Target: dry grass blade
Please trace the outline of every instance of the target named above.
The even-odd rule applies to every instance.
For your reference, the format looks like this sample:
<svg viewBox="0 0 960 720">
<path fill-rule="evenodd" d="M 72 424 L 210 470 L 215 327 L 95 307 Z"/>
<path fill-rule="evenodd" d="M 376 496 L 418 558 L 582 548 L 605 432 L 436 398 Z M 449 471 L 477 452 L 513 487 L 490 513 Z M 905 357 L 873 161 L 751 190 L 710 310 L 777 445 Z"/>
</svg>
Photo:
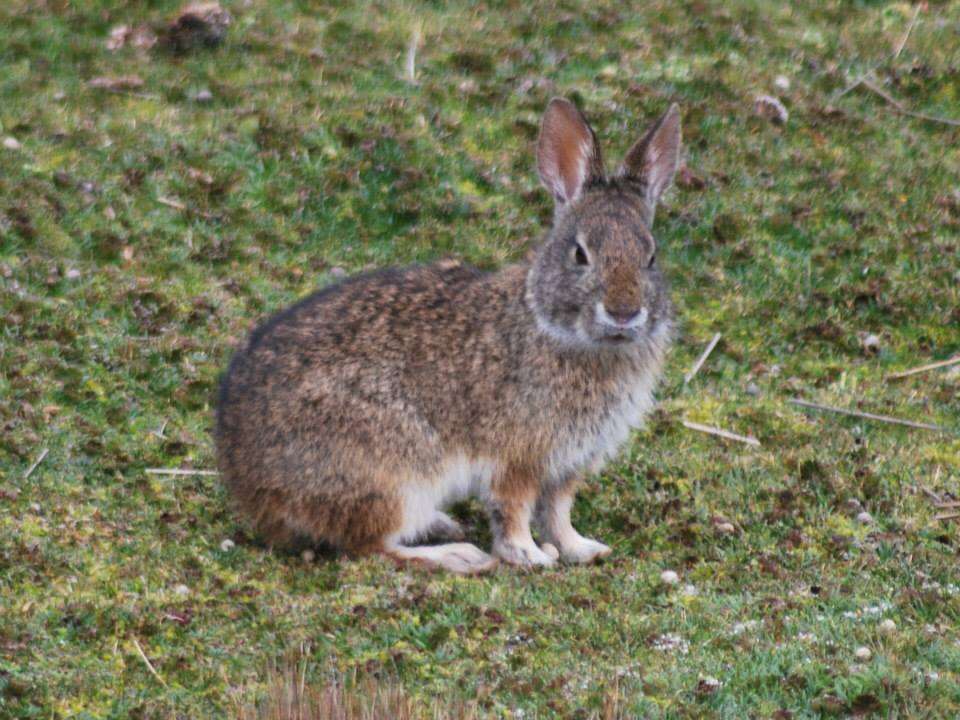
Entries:
<svg viewBox="0 0 960 720">
<path fill-rule="evenodd" d="M 960 363 L 960 354 L 948 359 L 920 366 L 886 376 L 886 380 L 891 381 L 905 378 L 910 376 L 953 365 Z"/>
<path fill-rule="evenodd" d="M 894 424 L 921 429 L 925 429 L 940 432 L 951 432 L 946 428 L 933 424 L 917 422 L 894 417 L 824 405 L 797 398 L 791 398 L 788 402 L 802 407 L 867 419 L 890 424 Z"/>
<path fill-rule="evenodd" d="M 368 676 L 364 680 L 331 681 L 315 688 L 306 683 L 304 662 L 299 671 L 293 664 L 270 674 L 268 697 L 259 705 L 242 705 L 236 715 L 237 720 L 476 720 L 478 716 L 474 705 L 439 702 L 428 708 L 408 695 L 401 686 L 391 680 L 378 680 Z"/>
<path fill-rule="evenodd" d="M 749 436 L 744 436 L 711 426 L 704 425 L 699 423 L 683 420 L 682 424 L 689 429 L 740 442 L 750 445 L 759 447 L 761 444 L 755 437 Z"/>
<path fill-rule="evenodd" d="M 721 333 L 716 333 L 691 369 L 685 376 L 684 383 L 687 384 L 693 379 L 714 349 L 721 338 Z"/>
<path fill-rule="evenodd" d="M 45 458 L 49 452 L 49 448 L 44 448 L 37 459 L 33 462 L 23 475 L 24 480 L 28 479 Z"/>
<path fill-rule="evenodd" d="M 936 515 L 934 519 L 937 521 L 950 521 L 960 519 L 960 512 L 955 512 L 951 513 L 944 513 Z"/>
<path fill-rule="evenodd" d="M 421 40 L 421 27 L 419 23 L 416 23 L 413 28 L 405 59 L 405 79 L 412 84 L 416 84 L 416 56 Z"/>
<path fill-rule="evenodd" d="M 167 684 L 159 674 L 152 664 L 135 637 L 131 637 L 132 642 L 138 654 L 151 674 L 155 677 L 159 683 L 165 687 L 168 687 Z"/>
<path fill-rule="evenodd" d="M 148 468 L 144 471 L 148 474 L 157 475 L 192 476 L 215 476 L 219 474 L 217 471 L 207 470 L 181 469 L 177 468 Z"/>
</svg>

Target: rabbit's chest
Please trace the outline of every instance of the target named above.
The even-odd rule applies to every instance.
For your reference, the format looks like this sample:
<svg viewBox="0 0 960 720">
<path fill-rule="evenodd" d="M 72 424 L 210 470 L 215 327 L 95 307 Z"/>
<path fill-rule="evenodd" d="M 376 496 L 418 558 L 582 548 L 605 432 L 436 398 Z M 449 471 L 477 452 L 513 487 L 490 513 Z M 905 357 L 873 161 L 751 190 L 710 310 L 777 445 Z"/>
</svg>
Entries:
<svg viewBox="0 0 960 720">
<path fill-rule="evenodd" d="M 593 473 L 598 471 L 619 452 L 628 439 L 631 430 L 640 426 L 654 404 L 653 391 L 658 375 L 658 368 L 625 379 L 603 393 L 592 407 L 581 407 L 574 420 L 564 425 L 557 434 L 548 461 L 548 471 L 551 478 L 560 481 L 575 473 Z"/>
</svg>

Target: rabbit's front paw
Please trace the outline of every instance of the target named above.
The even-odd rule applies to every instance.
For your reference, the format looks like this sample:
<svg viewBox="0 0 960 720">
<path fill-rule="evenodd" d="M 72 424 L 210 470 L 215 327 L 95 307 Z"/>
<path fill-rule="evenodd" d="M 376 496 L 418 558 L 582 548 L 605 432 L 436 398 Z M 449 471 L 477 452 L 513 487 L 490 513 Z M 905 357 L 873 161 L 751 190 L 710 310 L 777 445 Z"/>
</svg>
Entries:
<svg viewBox="0 0 960 720">
<path fill-rule="evenodd" d="M 499 541 L 494 544 L 493 555 L 507 563 L 523 567 L 547 567 L 556 563 L 555 558 L 543 551 L 532 541 L 528 544 L 522 544 L 509 541 Z"/>
<path fill-rule="evenodd" d="M 595 540 L 580 536 L 574 540 L 560 546 L 560 555 L 565 561 L 575 563 L 589 563 L 607 556 L 611 553 L 611 548 L 608 546 Z"/>
</svg>

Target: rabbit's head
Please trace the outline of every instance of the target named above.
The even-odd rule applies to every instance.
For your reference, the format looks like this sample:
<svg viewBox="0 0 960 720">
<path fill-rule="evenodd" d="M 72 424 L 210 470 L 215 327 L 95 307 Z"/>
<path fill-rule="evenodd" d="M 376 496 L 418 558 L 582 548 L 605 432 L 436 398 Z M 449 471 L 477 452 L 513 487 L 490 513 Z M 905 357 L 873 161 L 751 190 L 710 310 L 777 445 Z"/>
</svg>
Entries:
<svg viewBox="0 0 960 720">
<path fill-rule="evenodd" d="M 656 203 L 673 178 L 678 165 L 681 142 L 679 111 L 674 104 L 630 149 L 615 176 L 606 176 L 595 134 L 580 111 L 566 99 L 552 99 L 544 115 L 537 148 L 538 168 L 541 180 L 556 200 L 555 224 L 535 256 L 527 281 L 527 297 L 542 330 L 564 343 L 585 347 L 622 347 L 644 341 L 667 328 L 672 312 L 667 285 L 658 265 L 657 243 L 651 231 Z"/>
</svg>

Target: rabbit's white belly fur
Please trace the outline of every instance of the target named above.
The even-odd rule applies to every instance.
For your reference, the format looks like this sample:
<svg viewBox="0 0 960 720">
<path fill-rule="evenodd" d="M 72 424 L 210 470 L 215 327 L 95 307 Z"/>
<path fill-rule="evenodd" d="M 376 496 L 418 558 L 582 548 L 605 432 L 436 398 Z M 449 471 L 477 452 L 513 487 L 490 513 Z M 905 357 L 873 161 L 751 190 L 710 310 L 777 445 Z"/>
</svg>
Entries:
<svg viewBox="0 0 960 720">
<path fill-rule="evenodd" d="M 590 473 L 598 472 L 611 459 L 615 457 L 628 438 L 631 430 L 640 426 L 654 404 L 653 389 L 659 375 L 659 367 L 656 367 L 624 383 L 620 401 L 605 412 L 583 418 L 572 430 L 559 438 L 549 458 L 548 469 L 551 480 L 558 482 L 568 479 L 572 474 L 585 472 Z"/>
<path fill-rule="evenodd" d="M 496 465 L 494 461 L 489 459 L 471 459 L 461 454 L 448 457 L 438 477 L 432 478 L 425 478 L 407 485 L 403 493 L 404 503 L 403 526 L 399 534 L 403 541 L 409 541 L 421 536 L 434 522 L 440 509 L 450 504 L 472 496 L 487 497 Z"/>
</svg>

